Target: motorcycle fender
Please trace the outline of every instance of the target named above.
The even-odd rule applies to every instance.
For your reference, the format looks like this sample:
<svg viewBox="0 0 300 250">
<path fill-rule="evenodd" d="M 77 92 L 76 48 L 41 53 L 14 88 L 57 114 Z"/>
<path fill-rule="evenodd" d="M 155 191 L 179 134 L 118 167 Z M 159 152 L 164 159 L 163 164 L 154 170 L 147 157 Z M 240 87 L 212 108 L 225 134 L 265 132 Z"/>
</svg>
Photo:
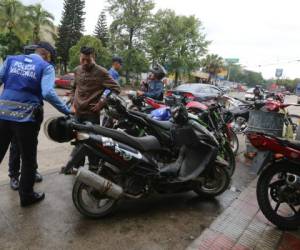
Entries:
<svg viewBox="0 0 300 250">
<path fill-rule="evenodd" d="M 254 158 L 252 163 L 251 168 L 255 174 L 256 173 L 258 176 L 264 168 L 272 159 L 272 152 L 270 151 L 258 151 L 256 157 Z"/>
</svg>

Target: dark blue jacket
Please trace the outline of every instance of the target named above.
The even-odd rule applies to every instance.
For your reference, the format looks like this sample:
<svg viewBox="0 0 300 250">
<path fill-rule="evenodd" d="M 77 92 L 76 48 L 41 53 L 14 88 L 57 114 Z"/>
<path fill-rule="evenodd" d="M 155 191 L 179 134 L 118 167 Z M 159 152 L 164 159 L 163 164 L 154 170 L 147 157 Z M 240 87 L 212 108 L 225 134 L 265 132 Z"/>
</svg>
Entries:
<svg viewBox="0 0 300 250">
<path fill-rule="evenodd" d="M 144 95 L 151 98 L 158 100 L 163 100 L 163 96 L 164 88 L 162 81 L 157 80 L 153 80 L 148 83 L 148 90 Z"/>
</svg>

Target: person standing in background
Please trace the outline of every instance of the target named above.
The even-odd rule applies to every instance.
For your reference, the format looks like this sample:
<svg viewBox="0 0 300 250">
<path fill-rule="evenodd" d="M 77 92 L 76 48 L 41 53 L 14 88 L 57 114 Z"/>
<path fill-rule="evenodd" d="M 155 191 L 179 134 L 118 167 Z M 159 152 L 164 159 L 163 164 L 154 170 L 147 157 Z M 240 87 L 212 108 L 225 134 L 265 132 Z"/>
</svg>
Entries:
<svg viewBox="0 0 300 250">
<path fill-rule="evenodd" d="M 121 57 L 116 56 L 112 58 L 112 66 L 109 71 L 108 71 L 112 78 L 118 83 L 119 83 L 120 78 L 119 71 L 121 70 L 123 63 L 123 61 Z"/>
<path fill-rule="evenodd" d="M 75 116 L 78 122 L 90 122 L 94 124 L 100 124 L 100 112 L 104 105 L 101 96 L 105 89 L 109 89 L 118 93 L 120 93 L 120 88 L 118 84 L 110 75 L 106 69 L 95 63 L 95 52 L 94 48 L 83 46 L 80 51 L 80 65 L 76 67 L 74 72 L 75 76 L 74 82 L 72 88 L 72 95 L 73 105 L 75 112 Z M 98 158 L 90 154 L 89 159 L 90 167 L 97 166 L 98 162 Z M 72 153 L 73 155 L 77 152 L 75 147 Z M 79 164 L 84 165 L 84 161 Z M 73 167 L 79 167 L 78 165 Z"/>
</svg>

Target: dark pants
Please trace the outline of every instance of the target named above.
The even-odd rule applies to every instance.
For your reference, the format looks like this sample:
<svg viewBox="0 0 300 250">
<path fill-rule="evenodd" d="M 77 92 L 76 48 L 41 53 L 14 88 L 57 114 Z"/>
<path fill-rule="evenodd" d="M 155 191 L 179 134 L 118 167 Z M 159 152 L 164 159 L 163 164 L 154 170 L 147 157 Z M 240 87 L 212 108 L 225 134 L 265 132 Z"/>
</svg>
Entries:
<svg viewBox="0 0 300 250">
<path fill-rule="evenodd" d="M 20 151 L 16 137 L 14 136 L 12 139 L 10 147 L 9 162 L 9 177 L 13 177 L 18 179 L 20 174 L 21 160 L 20 161 L 21 157 Z M 43 119 L 43 109 L 40 109 L 40 113 L 39 113 L 37 122 L 38 128 L 38 134 L 42 123 Z M 35 157 L 35 168 L 37 171 L 38 166 L 37 159 L 37 152 L 36 150 Z M 38 145 L 38 140 L 36 142 Z"/>
<path fill-rule="evenodd" d="M 92 122 L 90 123 L 95 124 L 99 125 L 100 123 L 100 117 L 98 116 L 80 116 L 75 118 L 81 123 L 86 122 Z M 89 165 L 97 166 L 99 162 L 99 158 L 96 156 L 92 154 L 90 155 L 88 155 L 89 163 Z M 84 162 L 84 158 L 79 164 L 78 166 L 74 166 L 77 168 L 84 165 L 85 161 Z M 72 152 L 71 155 L 72 156 L 77 153 L 77 150 L 79 150 L 75 147 Z"/>
<path fill-rule="evenodd" d="M 32 193 L 35 179 L 36 165 L 36 161 L 37 141 L 39 130 L 40 124 L 37 122 L 26 122 L 22 123 L 14 122 L 10 121 L 0 120 L 0 136 L 1 140 L 0 147 L 0 163 L 1 163 L 7 151 L 13 137 L 15 137 L 19 147 L 21 156 L 22 165 L 21 172 L 20 185 L 19 189 L 20 197 L 23 195 L 27 195 Z"/>
</svg>

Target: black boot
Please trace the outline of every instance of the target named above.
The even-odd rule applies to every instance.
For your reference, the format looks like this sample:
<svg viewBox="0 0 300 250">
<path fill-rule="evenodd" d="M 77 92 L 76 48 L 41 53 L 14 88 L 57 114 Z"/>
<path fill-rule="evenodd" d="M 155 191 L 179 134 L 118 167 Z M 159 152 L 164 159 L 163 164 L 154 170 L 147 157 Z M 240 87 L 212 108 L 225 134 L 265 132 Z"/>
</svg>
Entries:
<svg viewBox="0 0 300 250">
<path fill-rule="evenodd" d="M 36 170 L 35 178 L 35 182 L 38 183 L 43 181 L 43 178 L 41 174 L 37 171 Z"/>
<path fill-rule="evenodd" d="M 23 195 L 25 194 L 20 195 L 20 201 L 21 207 L 24 207 L 32 205 L 41 201 L 44 200 L 45 196 L 45 195 L 46 194 L 42 193 L 32 192 L 34 193 Z"/>
<path fill-rule="evenodd" d="M 10 185 L 11 189 L 16 191 L 17 190 L 19 189 L 19 179 L 15 177 L 11 177 L 10 180 Z"/>
</svg>

